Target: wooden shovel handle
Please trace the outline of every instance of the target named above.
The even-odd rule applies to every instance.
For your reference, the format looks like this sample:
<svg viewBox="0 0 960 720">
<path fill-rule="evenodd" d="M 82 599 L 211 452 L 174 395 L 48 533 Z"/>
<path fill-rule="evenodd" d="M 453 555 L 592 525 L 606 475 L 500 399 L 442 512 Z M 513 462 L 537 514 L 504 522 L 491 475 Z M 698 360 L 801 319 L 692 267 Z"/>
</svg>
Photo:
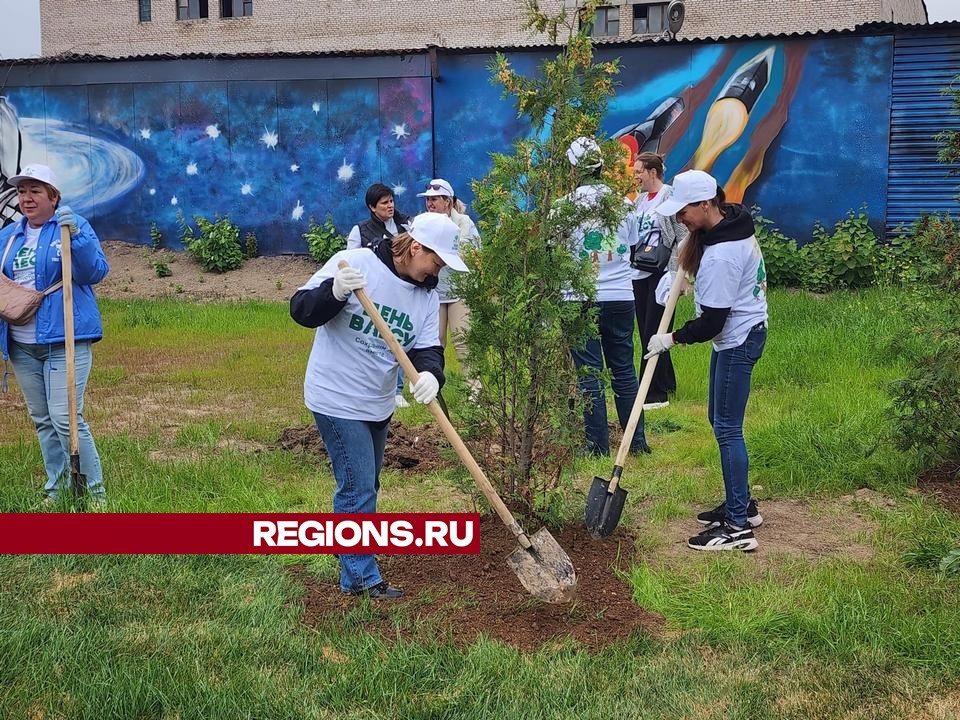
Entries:
<svg viewBox="0 0 960 720">
<path fill-rule="evenodd" d="M 65 357 L 67 376 L 66 384 L 67 389 L 70 441 L 70 455 L 77 455 L 79 451 L 76 384 L 73 296 L 71 238 L 69 227 L 60 225 L 61 243 L 62 285 L 65 347 Z"/>
<path fill-rule="evenodd" d="M 495 511 L 523 548 L 528 549 L 531 545 L 530 540 L 501 499 L 435 399 L 428 404 L 428 408 L 448 440 Z M 404 372 L 411 382 L 416 383 L 419 378 L 419 374 L 378 310 L 364 290 L 359 288 L 354 294 L 395 356 Z M 350 266 L 342 259 L 337 266 L 342 269 Z"/>
<path fill-rule="evenodd" d="M 620 444 L 615 463 L 616 468 L 622 468 L 627 456 L 640 418 L 659 358 L 659 353 L 648 360 L 639 387 L 638 393 Z M 675 310 L 684 280 L 684 273 L 678 269 L 675 276 L 658 329 L 657 334 L 666 333 Z M 615 469 L 608 491 L 611 495 L 617 488 L 620 478 L 620 473 Z"/>
</svg>

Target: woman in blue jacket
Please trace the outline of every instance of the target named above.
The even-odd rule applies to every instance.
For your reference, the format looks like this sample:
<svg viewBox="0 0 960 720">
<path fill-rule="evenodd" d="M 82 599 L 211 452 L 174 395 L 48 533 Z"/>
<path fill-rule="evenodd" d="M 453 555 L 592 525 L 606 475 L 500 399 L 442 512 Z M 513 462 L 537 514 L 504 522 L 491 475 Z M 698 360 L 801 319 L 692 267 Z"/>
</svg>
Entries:
<svg viewBox="0 0 960 720">
<path fill-rule="evenodd" d="M 32 164 L 8 181 L 17 188 L 21 220 L 0 230 L 0 252 L 7 251 L 1 272 L 19 284 L 41 292 L 62 281 L 60 226 L 69 227 L 71 240 L 75 341 L 75 357 L 80 470 L 86 477 L 91 503 L 101 506 L 106 499 L 101 464 L 91 432 L 83 417 L 84 392 L 92 363 L 91 343 L 102 338 L 102 322 L 92 287 L 107 275 L 109 267 L 97 237 L 88 222 L 61 203 L 55 174 L 46 165 Z M 0 347 L 4 361 L 10 360 L 38 435 L 47 478 L 44 489 L 46 503 L 56 502 L 69 471 L 69 418 L 66 381 L 64 314 L 62 288 L 47 294 L 36 313 L 26 324 L 14 326 L 0 319 Z"/>
</svg>

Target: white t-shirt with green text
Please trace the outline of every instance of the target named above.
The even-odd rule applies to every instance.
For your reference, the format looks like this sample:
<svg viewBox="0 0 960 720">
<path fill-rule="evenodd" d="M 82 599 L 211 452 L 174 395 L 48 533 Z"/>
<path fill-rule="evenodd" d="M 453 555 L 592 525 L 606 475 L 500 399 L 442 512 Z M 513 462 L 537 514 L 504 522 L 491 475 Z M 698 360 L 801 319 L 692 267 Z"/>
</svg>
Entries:
<svg viewBox="0 0 960 720">
<path fill-rule="evenodd" d="M 332 319 L 317 329 L 307 366 L 304 384 L 305 405 L 312 411 L 344 419 L 378 421 L 386 420 L 394 412 L 398 362 L 352 292 L 344 308 Z M 436 291 L 418 287 L 394 275 L 370 249 L 360 248 L 337 252 L 300 290 L 315 288 L 334 275 L 342 259 L 366 276 L 367 285 L 365 289 L 405 351 L 439 345 L 439 299 Z"/>
<path fill-rule="evenodd" d="M 25 230 L 25 243 L 15 255 L 13 261 L 13 280 L 20 285 L 36 291 L 37 248 L 41 227 L 33 228 L 27 223 Z M 12 341 L 22 344 L 36 344 L 36 314 L 27 323 L 18 326 L 10 325 Z"/>
</svg>

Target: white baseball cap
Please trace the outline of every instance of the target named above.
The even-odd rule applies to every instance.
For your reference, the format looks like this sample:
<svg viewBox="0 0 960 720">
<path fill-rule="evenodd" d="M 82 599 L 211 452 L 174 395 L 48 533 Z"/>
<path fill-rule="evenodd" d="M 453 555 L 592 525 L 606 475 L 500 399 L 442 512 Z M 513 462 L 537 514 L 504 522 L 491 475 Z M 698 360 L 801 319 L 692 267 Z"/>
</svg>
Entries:
<svg viewBox="0 0 960 720">
<path fill-rule="evenodd" d="M 412 238 L 435 253 L 453 270 L 461 272 L 467 272 L 468 268 L 460 256 L 458 240 L 460 229 L 445 213 L 424 212 L 414 217 L 408 227 L 407 231 Z"/>
<path fill-rule="evenodd" d="M 600 146 L 593 138 L 582 136 L 575 139 L 566 151 L 566 155 L 568 160 L 572 166 L 581 166 L 587 169 L 596 169 L 602 167 L 603 163 Z"/>
<path fill-rule="evenodd" d="M 432 179 L 427 185 L 425 191 L 417 194 L 417 197 L 435 197 L 440 196 L 454 198 L 455 194 L 450 183 L 445 180 L 439 179 Z"/>
<path fill-rule="evenodd" d="M 19 183 L 26 180 L 34 180 L 49 185 L 59 192 L 57 180 L 55 175 L 51 168 L 45 165 L 36 163 L 25 166 L 18 175 L 10 177 L 7 182 L 14 187 Z"/>
<path fill-rule="evenodd" d="M 654 212 L 662 216 L 672 216 L 688 204 L 711 200 L 717 196 L 717 181 L 709 174 L 700 170 L 688 170 L 675 176 L 672 185 L 673 191 L 671 197 L 655 208 Z"/>
</svg>

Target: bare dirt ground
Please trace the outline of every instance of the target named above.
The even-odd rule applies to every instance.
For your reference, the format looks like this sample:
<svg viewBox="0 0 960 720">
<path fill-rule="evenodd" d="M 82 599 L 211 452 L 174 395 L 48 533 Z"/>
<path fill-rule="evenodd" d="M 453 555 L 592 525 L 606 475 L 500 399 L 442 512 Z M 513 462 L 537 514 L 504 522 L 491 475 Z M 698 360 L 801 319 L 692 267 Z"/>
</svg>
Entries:
<svg viewBox="0 0 960 720">
<path fill-rule="evenodd" d="M 150 247 L 118 241 L 104 241 L 102 245 L 111 269 L 106 279 L 95 288 L 98 297 L 116 299 L 149 298 L 178 298 L 201 302 L 259 300 L 284 302 L 288 300 L 293 294 L 319 267 L 309 256 L 256 257 L 245 261 L 241 268 L 221 274 L 204 272 L 190 254 L 183 251 L 162 250 L 154 252 Z M 167 277 L 158 277 L 152 263 L 164 261 L 172 274 Z"/>
</svg>

